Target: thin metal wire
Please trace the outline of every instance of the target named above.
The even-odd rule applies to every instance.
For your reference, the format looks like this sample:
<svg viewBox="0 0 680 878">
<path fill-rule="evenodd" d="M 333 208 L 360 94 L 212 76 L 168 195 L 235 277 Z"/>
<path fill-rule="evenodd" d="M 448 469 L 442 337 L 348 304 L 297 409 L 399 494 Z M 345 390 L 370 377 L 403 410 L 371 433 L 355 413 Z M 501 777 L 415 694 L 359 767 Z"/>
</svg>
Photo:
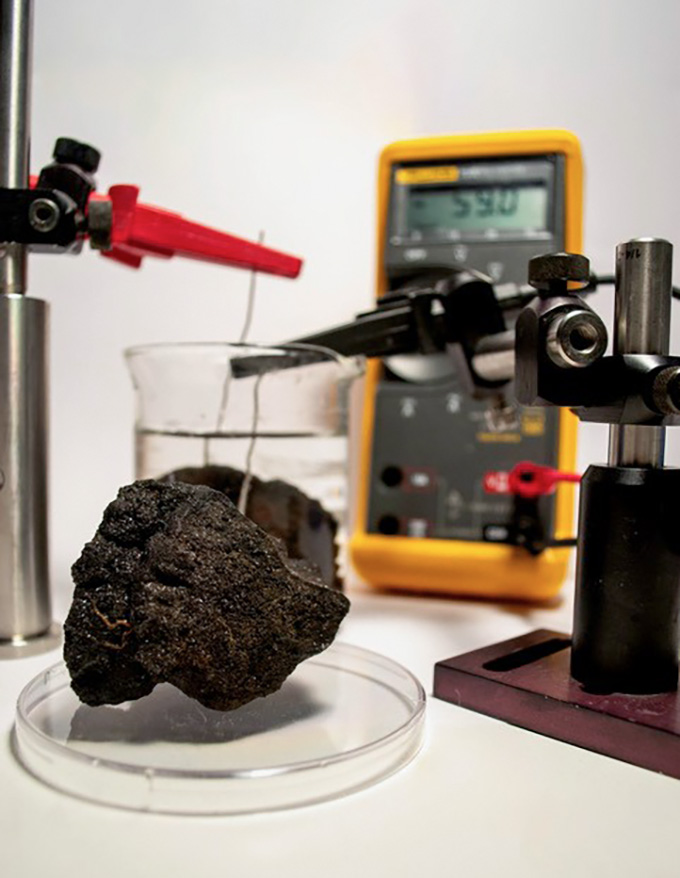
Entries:
<svg viewBox="0 0 680 878">
<path fill-rule="evenodd" d="M 254 269 L 250 273 L 248 296 L 244 321 L 238 340 L 240 344 L 245 343 L 251 327 L 256 296 L 258 272 Z M 215 433 L 219 435 L 224 425 L 228 404 L 231 379 L 231 368 L 228 362 L 225 375 L 215 428 Z M 203 465 L 207 467 L 210 463 L 210 438 L 206 437 L 203 444 Z M 265 230 L 260 230 L 258 237 L 258 244 L 262 245 L 265 239 Z M 252 458 L 252 448 L 248 449 L 247 458 Z"/>
<path fill-rule="evenodd" d="M 259 390 L 266 373 L 263 373 L 257 376 L 254 387 L 253 406 L 253 417 L 250 438 L 250 442 L 246 456 L 245 469 L 245 473 L 240 492 L 237 506 L 240 513 L 245 515 L 252 478 L 252 460 L 254 452 L 257 435 L 257 427 L 259 419 Z"/>
<path fill-rule="evenodd" d="M 253 420 L 251 430 L 250 442 L 246 456 L 245 473 L 239 494 L 238 509 L 241 514 L 245 515 L 252 477 L 252 463 L 257 435 L 257 429 L 259 418 L 259 388 L 265 374 L 261 374 L 256 380 L 253 393 Z M 250 329 L 254 310 L 257 271 L 251 273 L 247 309 L 243 329 L 239 339 L 241 343 L 245 342 Z M 264 230 L 260 230 L 257 243 L 263 244 L 265 235 Z"/>
<path fill-rule="evenodd" d="M 250 330 L 253 316 L 258 272 L 253 270 L 250 276 L 249 291 L 245 317 L 241 333 L 239 339 L 239 343 L 245 343 Z M 262 245 L 265 239 L 265 231 L 261 230 L 258 236 L 258 244 Z"/>
</svg>

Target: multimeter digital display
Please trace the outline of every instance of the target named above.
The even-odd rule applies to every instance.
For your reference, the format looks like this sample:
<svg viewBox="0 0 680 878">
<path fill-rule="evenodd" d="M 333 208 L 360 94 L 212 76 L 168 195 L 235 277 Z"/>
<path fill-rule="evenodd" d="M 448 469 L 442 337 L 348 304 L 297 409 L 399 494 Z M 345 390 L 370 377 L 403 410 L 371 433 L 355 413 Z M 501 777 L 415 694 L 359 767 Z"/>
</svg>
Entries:
<svg viewBox="0 0 680 878">
<path fill-rule="evenodd" d="M 469 233 L 488 235 L 495 232 L 508 232 L 531 235 L 546 228 L 548 193 L 545 186 L 535 185 L 516 186 L 437 188 L 413 187 L 409 195 L 405 225 L 406 236 L 435 237 L 457 240 Z"/>
<path fill-rule="evenodd" d="M 562 582 L 568 558 L 566 548 L 550 548 L 533 557 L 513 543 L 513 517 L 518 513 L 514 497 L 486 494 L 483 481 L 487 472 L 509 470 L 522 460 L 573 470 L 575 453 L 575 417 L 559 409 L 525 408 L 516 405 L 502 428 L 489 421 L 489 400 L 474 399 L 451 358 L 439 353 L 429 358 L 419 355 L 371 363 L 367 375 L 357 525 L 350 545 L 353 564 L 370 585 L 499 597 L 544 598 L 554 594 Z M 433 138 L 392 144 L 381 155 L 379 174 L 377 297 L 425 287 L 463 267 L 483 272 L 496 283 L 526 283 L 528 260 L 540 253 L 581 249 L 581 166 L 578 142 L 567 132 L 522 132 L 518 133 Z M 573 489 L 566 486 L 536 502 L 541 524 L 549 538 L 571 537 Z"/>
<path fill-rule="evenodd" d="M 430 183 L 420 165 L 421 174 L 413 182 L 404 172 L 405 168 L 395 170 L 395 187 L 393 191 L 392 228 L 394 243 L 434 240 L 454 241 L 472 237 L 491 238 L 498 236 L 536 237 L 548 232 L 550 199 L 554 178 L 553 162 L 542 160 L 528 160 L 514 163 L 466 162 L 449 167 L 455 178 L 443 183 L 437 174 Z"/>
</svg>

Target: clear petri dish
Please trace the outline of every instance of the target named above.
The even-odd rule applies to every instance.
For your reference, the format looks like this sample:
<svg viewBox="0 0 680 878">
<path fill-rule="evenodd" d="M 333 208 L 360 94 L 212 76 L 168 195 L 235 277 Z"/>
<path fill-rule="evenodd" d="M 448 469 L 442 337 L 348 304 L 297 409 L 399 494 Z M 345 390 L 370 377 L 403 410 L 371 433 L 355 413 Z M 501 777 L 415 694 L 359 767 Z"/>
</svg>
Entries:
<svg viewBox="0 0 680 878">
<path fill-rule="evenodd" d="M 227 713 L 207 709 L 166 683 L 144 698 L 116 706 L 89 707 L 81 703 L 71 689 L 68 671 L 62 662 L 50 668 L 28 683 L 18 699 L 14 739 L 15 751 L 22 764 L 39 779 L 60 791 L 91 801 L 134 810 L 181 814 L 242 814 L 276 810 L 322 802 L 363 789 L 398 771 L 414 757 L 422 744 L 426 694 L 417 679 L 398 663 L 362 648 L 336 643 L 323 653 L 302 663 L 278 692 Z"/>
</svg>

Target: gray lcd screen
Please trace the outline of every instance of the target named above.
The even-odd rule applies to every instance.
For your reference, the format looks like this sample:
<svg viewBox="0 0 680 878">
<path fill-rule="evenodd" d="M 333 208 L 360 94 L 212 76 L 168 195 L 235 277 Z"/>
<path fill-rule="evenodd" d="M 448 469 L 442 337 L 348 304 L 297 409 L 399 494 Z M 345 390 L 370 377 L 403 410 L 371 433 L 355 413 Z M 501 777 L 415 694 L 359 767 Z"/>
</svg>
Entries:
<svg viewBox="0 0 680 878">
<path fill-rule="evenodd" d="M 542 183 L 520 185 L 450 186 L 414 186 L 410 188 L 407 206 L 407 232 L 418 231 L 425 234 L 438 234 L 453 230 L 464 232 L 484 232 L 488 230 L 532 232 L 543 231 L 547 229 L 548 188 Z"/>
</svg>

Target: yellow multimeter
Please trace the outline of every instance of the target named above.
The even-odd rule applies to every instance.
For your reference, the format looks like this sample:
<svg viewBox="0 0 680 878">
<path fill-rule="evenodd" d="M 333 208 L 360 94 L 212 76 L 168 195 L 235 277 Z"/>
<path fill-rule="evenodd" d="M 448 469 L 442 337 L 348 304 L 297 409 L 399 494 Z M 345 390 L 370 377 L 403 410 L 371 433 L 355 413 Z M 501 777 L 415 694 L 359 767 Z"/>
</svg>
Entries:
<svg viewBox="0 0 680 878">
<path fill-rule="evenodd" d="M 574 487 L 566 483 L 534 503 L 548 547 L 532 555 L 517 544 L 513 523 L 517 515 L 517 498 L 485 493 L 484 481 L 488 471 L 508 471 L 524 460 L 572 472 L 575 466 L 576 418 L 566 410 L 513 407 L 514 415 L 490 429 L 487 402 L 471 396 L 451 357 L 427 358 L 412 356 L 401 361 L 371 360 L 367 371 L 357 494 L 356 526 L 350 543 L 351 560 L 358 573 L 371 586 L 495 598 L 545 600 L 558 592 L 567 570 L 569 548 L 550 545 L 572 536 Z M 486 274 L 497 285 L 526 283 L 528 260 L 539 253 L 582 250 L 582 162 L 578 139 L 568 132 L 548 130 L 437 137 L 397 142 L 387 147 L 379 158 L 376 298 L 431 282 L 433 276 L 467 267 Z"/>
</svg>

